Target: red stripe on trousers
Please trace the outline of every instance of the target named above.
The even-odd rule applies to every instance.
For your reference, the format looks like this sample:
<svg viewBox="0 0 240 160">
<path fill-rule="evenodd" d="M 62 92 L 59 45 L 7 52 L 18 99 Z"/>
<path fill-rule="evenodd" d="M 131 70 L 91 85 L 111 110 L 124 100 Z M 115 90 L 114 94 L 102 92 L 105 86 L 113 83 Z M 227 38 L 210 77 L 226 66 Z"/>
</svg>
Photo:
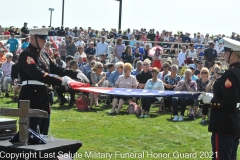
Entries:
<svg viewBox="0 0 240 160">
<path fill-rule="evenodd" d="M 218 135 L 219 134 L 215 133 L 215 152 L 216 160 L 219 160 L 219 155 L 218 157 L 219 150 L 218 146 L 219 147 Z"/>
</svg>

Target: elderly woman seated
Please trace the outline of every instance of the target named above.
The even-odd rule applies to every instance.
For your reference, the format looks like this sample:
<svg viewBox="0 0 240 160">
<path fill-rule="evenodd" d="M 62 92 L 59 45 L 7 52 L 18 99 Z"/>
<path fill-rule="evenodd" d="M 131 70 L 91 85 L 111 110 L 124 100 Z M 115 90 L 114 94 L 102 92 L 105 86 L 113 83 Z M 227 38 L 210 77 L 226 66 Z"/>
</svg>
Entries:
<svg viewBox="0 0 240 160">
<path fill-rule="evenodd" d="M 184 119 L 184 113 L 187 105 L 191 105 L 191 107 L 194 103 L 194 100 L 190 98 L 173 97 L 172 102 L 173 113 L 174 117 L 173 121 L 183 121 Z M 192 75 L 192 71 L 190 69 L 186 69 L 185 74 L 185 80 L 183 80 L 179 81 L 179 82 L 175 88 L 176 91 L 183 91 L 196 92 L 197 90 L 197 85 L 195 81 L 191 79 Z M 180 104 L 181 113 L 179 117 L 178 116 L 178 104 Z"/>
<path fill-rule="evenodd" d="M 158 68 L 154 67 L 152 70 L 152 76 L 153 78 L 148 80 L 145 85 L 144 89 L 149 90 L 164 90 L 164 86 L 162 80 L 161 80 L 157 78 L 158 76 L 159 71 Z M 143 97 L 141 101 L 142 103 L 142 114 L 141 112 L 140 118 L 148 118 L 150 117 L 149 112 L 151 104 L 152 103 L 156 101 L 157 100 L 161 101 L 162 98 L 160 97 Z"/>
<path fill-rule="evenodd" d="M 5 92 L 5 97 L 9 97 L 8 88 L 8 84 L 13 84 L 13 82 L 11 77 L 12 65 L 15 63 L 12 60 L 13 54 L 9 52 L 5 54 L 6 58 L 6 61 L 2 63 L 2 67 L 1 68 L 3 72 L 3 78 L 2 76 L 3 82 L 3 89 Z"/>
<path fill-rule="evenodd" d="M 124 67 L 124 75 L 119 76 L 116 82 L 115 83 L 115 87 L 118 88 L 137 88 L 137 81 L 135 77 L 136 76 L 131 75 L 132 67 L 133 66 L 129 63 L 125 63 L 123 69 Z M 123 96 L 125 95 L 118 95 L 120 96 L 115 96 L 113 100 L 112 107 L 112 112 L 111 110 L 110 115 L 113 114 L 115 114 L 115 109 L 118 102 L 118 108 L 116 112 L 118 115 L 119 113 L 119 112 L 124 103 L 125 100 L 128 100 L 130 103 L 132 100 L 133 99 L 126 97 Z"/>
</svg>

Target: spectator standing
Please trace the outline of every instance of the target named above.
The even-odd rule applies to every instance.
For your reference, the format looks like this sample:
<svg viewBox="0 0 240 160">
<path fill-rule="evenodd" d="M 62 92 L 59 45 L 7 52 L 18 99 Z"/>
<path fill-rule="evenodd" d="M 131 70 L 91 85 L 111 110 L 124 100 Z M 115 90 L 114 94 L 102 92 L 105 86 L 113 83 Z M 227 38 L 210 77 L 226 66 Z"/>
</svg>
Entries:
<svg viewBox="0 0 240 160">
<path fill-rule="evenodd" d="M 187 47 L 183 46 L 181 51 L 178 55 L 178 59 L 177 57 L 178 61 L 178 66 L 180 70 L 185 64 L 185 62 L 184 62 L 186 58 L 185 59 L 186 55 L 186 48 Z"/>
<path fill-rule="evenodd" d="M 217 56 L 217 52 L 214 48 L 214 44 L 213 42 L 209 42 L 209 48 L 205 49 L 204 53 L 205 67 L 209 68 L 213 66 L 214 62 L 215 60 L 216 62 Z"/>
<path fill-rule="evenodd" d="M 129 40 L 127 35 L 127 31 L 126 33 L 125 31 L 122 37 L 123 40 L 125 40 L 127 41 L 124 41 L 125 45 L 125 46 L 129 45 L 129 41 L 128 40 Z"/>
<path fill-rule="evenodd" d="M 58 36 L 63 36 L 61 37 L 66 36 L 66 33 L 63 26 L 61 26 L 61 28 L 57 33 Z"/>
<path fill-rule="evenodd" d="M 103 53 L 107 53 L 108 55 L 108 44 L 105 42 L 106 38 L 104 35 L 102 38 L 101 36 L 101 42 L 98 43 L 96 47 L 96 55 L 94 56 L 99 56 L 103 54 Z"/>
<path fill-rule="evenodd" d="M 22 38 L 24 38 L 28 36 L 29 36 L 29 32 L 28 27 L 27 28 L 28 23 L 24 22 L 24 25 L 21 29 L 21 34 Z"/>
<path fill-rule="evenodd" d="M 66 46 L 67 51 L 67 55 L 69 55 L 74 56 L 74 55 L 76 51 L 76 47 L 71 35 L 67 37 Z"/>
<path fill-rule="evenodd" d="M 122 43 L 122 39 L 120 38 L 118 38 L 114 49 L 115 61 L 115 62 L 119 62 L 121 60 L 122 54 L 124 51 L 125 47 Z"/>
<path fill-rule="evenodd" d="M 19 42 L 18 41 L 15 37 L 14 32 L 13 34 L 12 32 L 11 37 L 6 43 L 7 44 L 4 44 L 5 47 L 8 43 L 10 46 L 10 52 L 14 54 L 14 56 L 19 46 Z"/>
<path fill-rule="evenodd" d="M 83 40 L 82 36 L 79 36 L 78 40 L 75 44 L 76 47 L 82 46 L 85 47 L 85 42 Z"/>
</svg>

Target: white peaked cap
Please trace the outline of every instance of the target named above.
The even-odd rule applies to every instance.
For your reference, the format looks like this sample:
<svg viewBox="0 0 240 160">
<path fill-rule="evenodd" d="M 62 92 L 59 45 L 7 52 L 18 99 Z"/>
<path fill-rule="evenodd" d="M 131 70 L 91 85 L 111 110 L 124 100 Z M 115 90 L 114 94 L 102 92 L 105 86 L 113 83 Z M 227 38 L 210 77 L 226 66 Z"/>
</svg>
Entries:
<svg viewBox="0 0 240 160">
<path fill-rule="evenodd" d="M 49 30 L 52 28 L 31 28 L 33 29 L 29 29 L 30 36 L 31 35 L 46 35 L 47 37 Z"/>
<path fill-rule="evenodd" d="M 224 43 L 224 47 L 231 49 L 234 51 L 240 51 L 240 42 L 229 38 L 224 37 L 223 39 Z M 225 48 L 224 50 L 226 50 Z"/>
</svg>

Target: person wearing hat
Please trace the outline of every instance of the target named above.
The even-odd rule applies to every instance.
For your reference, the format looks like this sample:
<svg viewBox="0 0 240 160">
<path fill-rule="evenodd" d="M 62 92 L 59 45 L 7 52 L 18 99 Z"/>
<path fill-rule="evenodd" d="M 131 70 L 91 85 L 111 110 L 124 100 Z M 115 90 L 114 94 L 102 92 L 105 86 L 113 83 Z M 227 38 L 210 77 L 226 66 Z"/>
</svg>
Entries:
<svg viewBox="0 0 240 160">
<path fill-rule="evenodd" d="M 4 51 L 6 51 L 2 48 L 0 48 L 0 64 L 2 64 L 5 60 L 6 62 L 6 56 L 5 58 Z"/>
<path fill-rule="evenodd" d="M 29 32 L 28 27 L 27 28 L 28 23 L 24 22 L 24 25 L 21 29 L 21 34 L 22 38 L 28 37 L 29 36 Z"/>
<path fill-rule="evenodd" d="M 30 33 L 30 43 L 28 47 L 20 54 L 18 62 L 18 69 L 20 78 L 22 82 L 22 87 L 19 96 L 19 100 L 30 100 L 30 108 L 35 109 L 39 109 L 50 113 L 50 103 L 52 100 L 51 98 L 52 96 L 47 85 L 52 85 L 56 86 L 65 85 L 72 80 L 71 78 L 85 79 L 89 82 L 87 78 L 81 73 L 71 70 L 64 69 L 59 66 L 49 57 L 47 53 L 42 50 L 44 47 L 48 34 L 49 28 L 36 28 L 32 29 L 29 29 Z M 43 118 L 31 117 L 29 126 L 32 130 L 37 131 L 37 126 L 39 126 L 41 134 L 46 135 L 48 134 L 49 118 Z"/>
<path fill-rule="evenodd" d="M 209 48 L 205 49 L 204 53 L 205 67 L 209 68 L 213 66 L 214 63 L 217 58 L 218 54 L 217 56 L 217 52 L 215 48 L 214 50 L 214 44 L 211 40 L 211 42 L 209 42 Z"/>
<path fill-rule="evenodd" d="M 229 69 L 224 73 L 223 73 L 221 77 L 217 78 L 213 86 L 213 97 L 211 101 L 211 111 L 209 124 L 208 131 L 212 133 L 211 139 L 213 152 L 213 159 L 226 160 L 237 160 L 237 152 L 239 143 L 240 131 L 240 99 L 240 42 L 233 40 L 229 38 L 223 38 L 224 42 L 224 50 L 225 54 L 224 59 L 229 65 Z"/>
<path fill-rule="evenodd" d="M 194 74 L 199 77 L 200 76 L 200 72 L 203 67 L 203 63 L 202 60 L 197 60 L 197 67 Z"/>
</svg>

